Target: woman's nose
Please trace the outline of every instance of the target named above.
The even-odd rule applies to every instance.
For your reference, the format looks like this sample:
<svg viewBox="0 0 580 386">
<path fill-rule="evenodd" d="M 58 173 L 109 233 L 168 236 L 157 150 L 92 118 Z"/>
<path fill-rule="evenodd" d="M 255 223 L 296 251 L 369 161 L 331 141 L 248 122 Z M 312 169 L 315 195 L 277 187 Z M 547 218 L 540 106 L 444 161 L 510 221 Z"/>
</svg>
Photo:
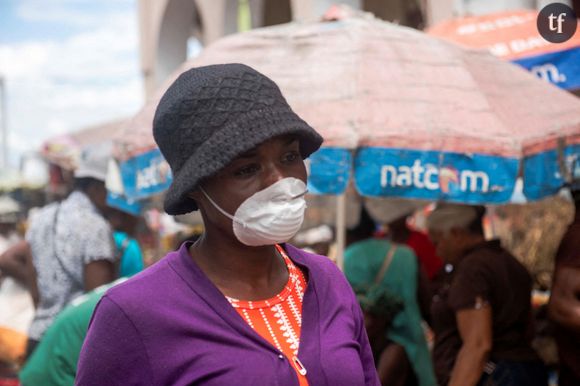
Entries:
<svg viewBox="0 0 580 386">
<path fill-rule="evenodd" d="M 264 188 L 269 186 L 273 184 L 286 177 L 283 170 L 277 165 L 274 163 L 270 163 L 266 169 L 266 174 L 264 182 Z"/>
</svg>

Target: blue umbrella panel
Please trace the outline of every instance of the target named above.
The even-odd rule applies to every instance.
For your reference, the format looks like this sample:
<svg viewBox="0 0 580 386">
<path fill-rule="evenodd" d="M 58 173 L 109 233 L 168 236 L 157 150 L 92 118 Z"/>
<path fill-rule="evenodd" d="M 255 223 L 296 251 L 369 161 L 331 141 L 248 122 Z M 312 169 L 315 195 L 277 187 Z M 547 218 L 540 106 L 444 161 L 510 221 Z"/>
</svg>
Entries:
<svg viewBox="0 0 580 386">
<path fill-rule="evenodd" d="M 561 88 L 569 90 L 580 89 L 580 47 L 576 47 L 565 51 L 544 54 L 528 57 L 522 59 L 514 60 L 513 62 L 528 70 L 542 79 L 548 81 Z"/>
<path fill-rule="evenodd" d="M 524 193 L 529 200 L 537 200 L 557 193 L 566 181 L 561 172 L 562 166 L 558 158 L 563 157 L 565 165 L 572 166 L 580 157 L 580 145 L 570 145 L 562 149 L 562 154 L 557 150 L 549 150 L 523 159 L 481 154 L 468 154 L 449 152 L 370 147 L 357 149 L 353 158 L 353 151 L 339 148 L 322 148 L 310 157 L 309 191 L 316 194 L 338 194 L 344 192 L 353 173 L 355 186 L 361 195 L 369 197 L 394 197 L 437 201 L 439 200 L 471 204 L 499 204 L 511 202 L 521 169 L 523 174 Z M 354 173 L 348 167 L 352 158 Z"/>
<path fill-rule="evenodd" d="M 333 147 L 323 147 L 311 155 L 308 162 L 309 173 L 308 188 L 311 193 L 336 195 L 345 192 L 350 180 L 354 180 L 355 186 L 361 195 L 369 197 L 394 197 L 437 201 L 439 200 L 472 204 L 500 204 L 510 202 L 519 176 L 523 175 L 525 197 L 530 200 L 537 200 L 557 193 L 565 183 L 560 158 L 567 165 L 573 165 L 580 157 L 580 145 L 570 145 L 561 149 L 548 150 L 523 159 L 490 155 L 374 147 L 365 147 L 355 150 Z M 120 168 L 126 199 L 141 200 L 163 192 L 168 188 L 172 180 L 171 171 L 157 148 L 121 163 Z"/>
</svg>

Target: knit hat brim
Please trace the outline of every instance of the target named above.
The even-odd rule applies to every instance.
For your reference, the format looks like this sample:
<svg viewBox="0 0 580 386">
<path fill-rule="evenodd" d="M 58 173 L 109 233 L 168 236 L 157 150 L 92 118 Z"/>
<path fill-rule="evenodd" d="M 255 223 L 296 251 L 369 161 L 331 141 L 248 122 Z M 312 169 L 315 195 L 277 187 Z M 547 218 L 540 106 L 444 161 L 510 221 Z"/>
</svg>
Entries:
<svg viewBox="0 0 580 386">
<path fill-rule="evenodd" d="M 189 213 L 198 209 L 197 204 L 187 195 L 195 190 L 202 179 L 213 176 L 240 155 L 254 148 L 264 142 L 275 137 L 288 134 L 296 134 L 299 140 L 301 155 L 306 158 L 321 146 L 323 139 L 318 133 L 289 108 L 275 110 L 265 109 L 251 111 L 221 130 L 217 131 L 192 154 L 178 171 L 174 171 L 173 181 L 166 194 L 164 204 L 165 211 L 171 215 L 177 215 Z"/>
</svg>

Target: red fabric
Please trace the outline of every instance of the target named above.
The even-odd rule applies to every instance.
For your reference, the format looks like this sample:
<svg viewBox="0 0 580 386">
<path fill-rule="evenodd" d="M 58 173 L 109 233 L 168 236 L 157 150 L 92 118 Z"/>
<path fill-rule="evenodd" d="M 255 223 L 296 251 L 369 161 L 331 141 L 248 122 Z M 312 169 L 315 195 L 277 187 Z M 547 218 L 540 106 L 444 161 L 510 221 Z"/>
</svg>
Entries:
<svg viewBox="0 0 580 386">
<path fill-rule="evenodd" d="M 20 386 L 20 384 L 18 379 L 4 378 L 0 378 L 0 386 Z"/>
<path fill-rule="evenodd" d="M 407 246 L 413 250 L 417 256 L 422 267 L 425 271 L 431 280 L 439 271 L 443 266 L 443 262 L 441 258 L 436 255 L 435 247 L 428 237 L 428 236 L 420 232 L 414 230 L 410 230 L 410 234 L 406 242 Z"/>
</svg>

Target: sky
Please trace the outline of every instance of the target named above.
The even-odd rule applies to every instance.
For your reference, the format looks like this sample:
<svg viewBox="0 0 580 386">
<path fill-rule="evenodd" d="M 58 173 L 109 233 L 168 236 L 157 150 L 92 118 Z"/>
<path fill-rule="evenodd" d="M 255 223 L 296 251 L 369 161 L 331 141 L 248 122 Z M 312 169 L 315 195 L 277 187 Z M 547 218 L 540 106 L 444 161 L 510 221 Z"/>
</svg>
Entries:
<svg viewBox="0 0 580 386">
<path fill-rule="evenodd" d="M 137 0 L 0 0 L 0 74 L 5 80 L 5 86 L 10 158 L 11 166 L 17 166 L 21 155 L 30 152 L 37 151 L 45 140 L 65 133 L 132 115 L 141 107 L 144 98 L 142 80 L 139 68 L 139 56 Z"/>
</svg>

